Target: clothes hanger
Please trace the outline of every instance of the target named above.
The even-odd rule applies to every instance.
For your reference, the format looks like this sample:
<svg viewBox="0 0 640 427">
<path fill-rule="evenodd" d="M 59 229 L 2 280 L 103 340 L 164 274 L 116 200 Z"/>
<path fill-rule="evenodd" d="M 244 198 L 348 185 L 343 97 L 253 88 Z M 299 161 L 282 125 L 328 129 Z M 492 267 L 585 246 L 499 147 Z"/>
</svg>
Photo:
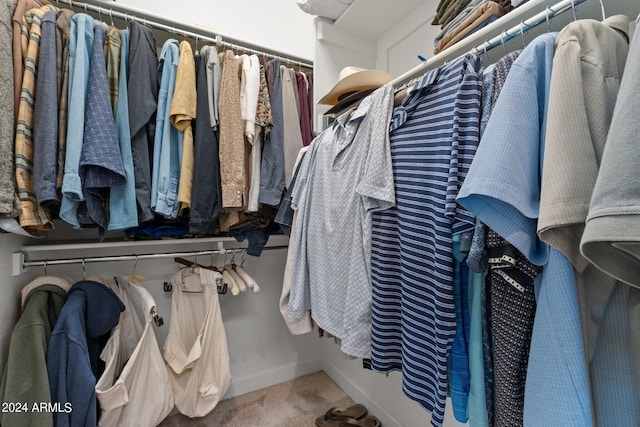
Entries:
<svg viewBox="0 0 640 427">
<path fill-rule="evenodd" d="M 571 9 L 572 7 L 573 20 L 576 21 L 577 19 L 575 4 L 575 0 L 571 0 Z"/>
<path fill-rule="evenodd" d="M 505 42 L 505 38 L 506 30 L 501 33 L 501 42 L 503 49 L 505 53 L 505 55 L 509 53 L 508 52 L 506 48 Z"/>
<path fill-rule="evenodd" d="M 86 280 L 86 275 L 85 260 L 86 259 L 82 258 L 82 264 L 83 276 L 83 280 Z"/>
<path fill-rule="evenodd" d="M 240 289 L 238 284 L 233 277 L 226 268 L 226 254 L 223 262 L 223 266 L 221 272 L 223 279 L 223 283 L 227 285 L 227 287 L 231 292 L 233 296 L 237 296 L 240 292 Z"/>
<path fill-rule="evenodd" d="M 606 16 L 604 4 L 603 0 L 599 0 L 600 6 L 601 6 L 602 18 L 603 21 L 606 20 Z"/>
<path fill-rule="evenodd" d="M 111 26 L 114 26 L 113 15 L 113 10 L 111 9 L 109 9 L 109 13 Z"/>
<path fill-rule="evenodd" d="M 548 34 L 550 31 L 551 33 L 550 22 L 550 8 L 551 7 L 547 6 L 545 12 L 546 24 Z"/>
<path fill-rule="evenodd" d="M 201 280 L 199 281 L 199 285 L 200 285 L 198 289 L 190 289 L 185 281 L 185 279 L 191 276 L 195 275 L 199 276 L 199 272 L 195 270 L 200 267 L 197 263 L 197 254 L 195 257 L 194 264 L 191 266 L 181 270 L 181 284 L 180 288 L 181 292 L 186 293 L 204 293 L 205 290 Z"/>
<path fill-rule="evenodd" d="M 174 260 L 177 263 L 183 265 L 187 267 L 197 267 L 206 269 L 214 271 L 219 273 L 220 269 L 212 264 L 208 266 L 195 263 L 196 262 L 180 257 L 175 257 Z M 226 294 L 228 289 L 227 282 L 217 286 L 217 290 L 218 294 Z M 172 288 L 171 284 L 169 282 L 165 282 L 164 288 L 165 292 L 171 292 Z M 212 253 L 212 261 L 213 259 L 214 253 Z"/>
<path fill-rule="evenodd" d="M 232 257 L 231 263 L 227 266 L 227 269 L 231 275 L 238 285 L 240 292 L 246 292 L 247 288 L 247 285 L 237 273 L 235 270 L 235 252 L 234 250 Z"/>
<path fill-rule="evenodd" d="M 252 289 L 254 293 L 258 293 L 260 290 L 260 288 L 255 280 L 248 274 L 244 268 L 244 264 L 246 255 L 246 251 L 242 251 L 242 257 L 241 262 L 239 266 L 235 266 L 235 270 L 237 274 L 241 277 L 250 289 Z"/>
<path fill-rule="evenodd" d="M 520 24 L 520 31 L 523 47 L 523 49 L 526 48 L 525 31 L 524 21 L 521 21 Z"/>
</svg>

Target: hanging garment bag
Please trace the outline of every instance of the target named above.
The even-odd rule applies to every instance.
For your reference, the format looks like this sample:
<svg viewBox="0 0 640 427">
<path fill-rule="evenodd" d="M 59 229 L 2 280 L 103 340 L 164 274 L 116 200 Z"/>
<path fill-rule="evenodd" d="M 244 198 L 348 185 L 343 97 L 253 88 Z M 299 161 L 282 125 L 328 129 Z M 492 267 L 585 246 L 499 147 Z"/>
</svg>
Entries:
<svg viewBox="0 0 640 427">
<path fill-rule="evenodd" d="M 181 413 L 189 417 L 202 417 L 213 409 L 228 389 L 230 382 L 230 372 L 227 342 L 218 299 L 217 285 L 221 284 L 222 274 L 203 268 L 194 267 L 181 270 L 172 277 L 173 288 L 171 316 L 168 335 L 164 350 L 164 359 L 168 365 L 175 398 L 175 405 Z"/>
<path fill-rule="evenodd" d="M 155 427 L 173 410 L 174 401 L 171 383 L 157 340 L 153 325 L 155 310 L 155 302 L 150 293 L 139 284 L 123 281 L 120 286 L 111 286 L 112 290 L 117 294 L 126 306 L 126 310 L 121 313 L 120 319 L 100 357 L 106 364 L 105 371 L 96 385 L 96 392 L 102 411 L 98 426 Z"/>
</svg>

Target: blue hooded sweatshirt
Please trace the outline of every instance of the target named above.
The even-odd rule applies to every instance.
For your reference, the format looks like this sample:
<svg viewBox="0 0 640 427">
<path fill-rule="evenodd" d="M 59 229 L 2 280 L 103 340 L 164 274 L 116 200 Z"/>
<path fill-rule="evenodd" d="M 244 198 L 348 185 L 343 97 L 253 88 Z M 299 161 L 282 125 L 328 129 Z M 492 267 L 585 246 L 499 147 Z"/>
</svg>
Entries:
<svg viewBox="0 0 640 427">
<path fill-rule="evenodd" d="M 100 283 L 92 281 L 81 281 L 72 286 L 68 295 L 50 339 L 47 357 L 47 368 L 51 393 L 51 400 L 54 405 L 54 426 L 59 427 L 72 427 L 88 426 L 95 427 L 97 423 L 97 403 L 95 390 L 96 380 L 104 369 L 100 356 L 112 328 L 118 323 L 120 314 L 125 308 L 118 296 L 110 289 Z"/>
</svg>

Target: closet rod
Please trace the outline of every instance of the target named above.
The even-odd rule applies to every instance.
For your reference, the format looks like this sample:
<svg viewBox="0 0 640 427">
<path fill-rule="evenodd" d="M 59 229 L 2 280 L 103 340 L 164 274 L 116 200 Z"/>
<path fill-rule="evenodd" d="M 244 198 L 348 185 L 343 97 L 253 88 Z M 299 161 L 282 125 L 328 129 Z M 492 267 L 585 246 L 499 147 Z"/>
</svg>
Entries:
<svg viewBox="0 0 640 427">
<path fill-rule="evenodd" d="M 473 53 L 479 55 L 496 47 L 545 22 L 556 16 L 574 8 L 577 5 L 588 0 L 562 0 L 550 6 L 547 6 L 546 9 L 536 14 L 507 30 L 481 44 L 470 49 L 467 53 Z M 427 71 L 444 62 L 448 52 L 444 51 L 430 58 L 426 61 L 389 82 L 395 87 L 399 87 L 422 75 Z M 513 12 L 503 16 L 507 17 Z M 460 54 L 455 57 L 463 56 Z"/>
<path fill-rule="evenodd" d="M 63 259 L 48 259 L 33 261 L 27 261 L 25 252 L 13 253 L 14 257 L 19 257 L 15 261 L 19 262 L 21 267 L 20 272 L 14 271 L 14 276 L 19 275 L 24 268 L 30 267 L 75 264 L 122 261 L 133 261 L 170 258 L 179 257 L 192 257 L 216 255 L 222 255 L 230 253 L 236 254 L 246 252 L 246 248 L 233 248 L 227 249 L 223 248 L 214 250 L 183 252 L 159 253 L 151 254 L 129 255 L 119 255 L 96 257 L 73 258 Z M 267 246 L 263 250 L 279 249 L 288 248 L 285 244 L 278 246 Z"/>
<path fill-rule="evenodd" d="M 223 47 L 238 51 L 243 51 L 279 60 L 290 65 L 313 69 L 313 63 L 305 59 L 287 54 L 271 49 L 265 49 L 259 46 L 215 33 L 213 31 L 190 24 L 171 21 L 161 16 L 138 9 L 116 3 L 106 8 L 87 2 L 78 2 L 71 0 L 55 0 L 59 4 L 64 4 L 70 7 L 95 12 L 105 17 L 116 18 L 129 22 L 134 20 L 144 25 L 175 35 L 180 35 L 191 38 L 197 41 L 203 41 L 210 42 Z"/>
</svg>

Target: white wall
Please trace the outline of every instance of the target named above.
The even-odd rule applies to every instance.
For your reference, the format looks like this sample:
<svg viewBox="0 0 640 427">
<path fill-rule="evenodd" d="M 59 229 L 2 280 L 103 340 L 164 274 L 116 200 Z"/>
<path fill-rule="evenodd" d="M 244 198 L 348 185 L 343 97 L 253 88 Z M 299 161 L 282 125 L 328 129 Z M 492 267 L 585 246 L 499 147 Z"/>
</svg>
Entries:
<svg viewBox="0 0 640 427">
<path fill-rule="evenodd" d="M 0 372 L 4 372 L 4 368 L 6 363 L 8 352 L 11 332 L 20 314 L 21 299 L 20 295 L 21 287 L 39 273 L 34 271 L 25 274 L 21 277 L 14 277 L 11 275 L 12 265 L 12 254 L 16 248 L 20 247 L 27 242 L 34 242 L 31 239 L 11 234 L 0 234 L 0 277 L 2 280 L 2 289 L 0 299 L 0 312 L 2 316 L 0 323 Z"/>
<path fill-rule="evenodd" d="M 300 57 L 309 59 L 313 58 L 313 16 L 305 13 L 297 5 L 295 0 L 222 0 L 210 1 L 182 0 L 178 2 L 171 0 L 118 0 L 119 4 L 126 5 L 177 21 L 188 23 L 210 29 L 240 40 Z M 99 1 L 108 7 L 110 1 Z"/>
</svg>

